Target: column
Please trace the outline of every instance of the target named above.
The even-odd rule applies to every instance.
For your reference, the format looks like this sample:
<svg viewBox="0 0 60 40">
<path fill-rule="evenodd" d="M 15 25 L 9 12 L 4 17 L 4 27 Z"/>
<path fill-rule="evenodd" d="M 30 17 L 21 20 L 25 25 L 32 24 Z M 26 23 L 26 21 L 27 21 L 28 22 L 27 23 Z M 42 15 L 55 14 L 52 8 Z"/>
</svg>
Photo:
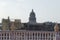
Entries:
<svg viewBox="0 0 60 40">
<path fill-rule="evenodd" d="M 26 38 L 25 33 L 24 31 L 24 33 L 24 40 L 26 40 L 25 36 Z"/>
<path fill-rule="evenodd" d="M 42 40 L 43 40 L 43 31 L 42 33 Z"/>
<path fill-rule="evenodd" d="M 50 34 L 50 40 L 52 39 L 51 35 L 53 34 L 51 32 Z"/>
<path fill-rule="evenodd" d="M 46 31 L 45 33 L 45 40 L 46 40 Z"/>
<path fill-rule="evenodd" d="M 38 40 L 38 31 L 37 33 L 37 40 Z"/>
</svg>

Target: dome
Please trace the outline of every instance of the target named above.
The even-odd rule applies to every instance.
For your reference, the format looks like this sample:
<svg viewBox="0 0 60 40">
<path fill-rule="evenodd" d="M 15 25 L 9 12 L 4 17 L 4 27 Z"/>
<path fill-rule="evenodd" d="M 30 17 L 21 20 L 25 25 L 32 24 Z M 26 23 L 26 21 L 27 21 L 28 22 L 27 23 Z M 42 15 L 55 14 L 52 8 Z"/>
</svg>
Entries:
<svg viewBox="0 0 60 40">
<path fill-rule="evenodd" d="M 35 14 L 33 10 L 33 8 L 31 14 L 30 12 L 29 23 L 32 23 L 30 24 L 34 23 L 33 24 L 36 23 L 36 19 Z"/>
<path fill-rule="evenodd" d="M 30 16 L 35 16 L 35 14 L 32 8 L 32 13 L 31 11 Z"/>
</svg>

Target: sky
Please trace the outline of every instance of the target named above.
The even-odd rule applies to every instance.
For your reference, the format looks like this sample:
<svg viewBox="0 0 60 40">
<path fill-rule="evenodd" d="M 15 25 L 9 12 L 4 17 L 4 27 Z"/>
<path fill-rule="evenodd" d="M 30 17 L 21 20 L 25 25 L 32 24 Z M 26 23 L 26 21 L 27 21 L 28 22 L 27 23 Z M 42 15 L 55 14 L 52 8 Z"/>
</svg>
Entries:
<svg viewBox="0 0 60 40">
<path fill-rule="evenodd" d="M 28 22 L 29 21 L 29 17 L 30 13 L 32 10 L 33 9 L 36 15 L 36 18 L 37 22 L 41 23 L 42 22 L 59 22 L 60 24 L 60 0 L 0 0 L 0 21 L 1 23 L 3 18 L 7 19 L 8 17 L 9 16 L 11 20 L 17 19 L 21 19 L 21 22 Z"/>
</svg>

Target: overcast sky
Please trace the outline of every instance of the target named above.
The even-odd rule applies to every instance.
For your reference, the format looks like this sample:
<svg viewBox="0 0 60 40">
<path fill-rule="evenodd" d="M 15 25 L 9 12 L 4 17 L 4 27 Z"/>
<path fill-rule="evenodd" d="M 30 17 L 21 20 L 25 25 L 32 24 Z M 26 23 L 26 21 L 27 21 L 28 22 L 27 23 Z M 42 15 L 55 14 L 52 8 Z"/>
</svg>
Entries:
<svg viewBox="0 0 60 40">
<path fill-rule="evenodd" d="M 11 20 L 17 19 L 21 19 L 22 22 L 28 22 L 29 20 L 29 16 L 32 9 L 34 9 L 34 11 L 36 15 L 37 22 L 46 22 L 47 21 L 52 22 L 50 21 L 55 22 L 60 22 L 60 0 L 0 0 L 0 23 L 2 19 L 3 18 L 7 19 L 8 15 L 9 16 Z"/>
</svg>

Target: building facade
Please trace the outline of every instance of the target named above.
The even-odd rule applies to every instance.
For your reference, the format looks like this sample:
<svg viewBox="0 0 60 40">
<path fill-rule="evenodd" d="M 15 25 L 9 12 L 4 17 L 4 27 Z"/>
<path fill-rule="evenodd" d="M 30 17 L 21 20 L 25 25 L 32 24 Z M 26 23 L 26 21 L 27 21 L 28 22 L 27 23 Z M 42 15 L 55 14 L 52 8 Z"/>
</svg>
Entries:
<svg viewBox="0 0 60 40">
<path fill-rule="evenodd" d="M 45 31 L 33 31 L 21 30 L 18 30 L 14 31 L 0 31 L 0 40 L 58 40 L 59 37 L 59 40 L 60 40 L 60 33 L 59 31 L 57 35 L 56 33 L 56 32 L 51 31 L 53 32 Z M 58 37 L 58 38 L 57 39 L 57 37 Z"/>
<path fill-rule="evenodd" d="M 51 22 L 39 23 L 36 22 L 36 16 L 34 11 L 32 10 L 29 17 L 29 22 L 25 23 L 21 23 L 21 20 L 17 19 L 14 20 L 16 21 L 10 21 L 9 16 L 8 19 L 2 19 L 1 27 L 0 28 L 2 28 L 2 30 L 0 32 L 0 40 L 60 40 L 60 23 L 53 23 Z"/>
</svg>

